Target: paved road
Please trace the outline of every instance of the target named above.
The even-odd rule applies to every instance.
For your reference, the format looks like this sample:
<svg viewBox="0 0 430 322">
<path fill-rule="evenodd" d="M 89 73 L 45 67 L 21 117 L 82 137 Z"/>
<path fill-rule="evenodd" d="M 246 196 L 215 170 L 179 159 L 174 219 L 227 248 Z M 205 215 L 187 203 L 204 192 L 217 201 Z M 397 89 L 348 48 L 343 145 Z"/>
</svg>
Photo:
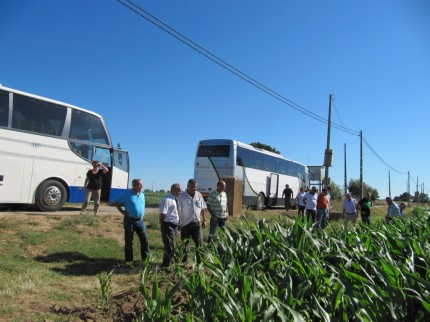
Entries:
<svg viewBox="0 0 430 322">
<path fill-rule="evenodd" d="M 80 215 L 81 204 L 77 205 L 71 205 L 64 207 L 61 211 L 49 212 L 45 212 L 39 211 L 33 207 L 28 207 L 27 209 L 15 210 L 10 210 L 7 206 L 0 205 L 0 215 L 19 215 L 17 214 L 32 215 Z M 99 212 L 100 216 L 107 215 L 112 215 L 119 214 L 118 210 L 114 206 L 102 205 L 99 208 Z M 159 212 L 157 208 L 146 208 L 145 213 Z M 92 214 L 92 206 L 90 204 L 88 214 Z"/>
</svg>

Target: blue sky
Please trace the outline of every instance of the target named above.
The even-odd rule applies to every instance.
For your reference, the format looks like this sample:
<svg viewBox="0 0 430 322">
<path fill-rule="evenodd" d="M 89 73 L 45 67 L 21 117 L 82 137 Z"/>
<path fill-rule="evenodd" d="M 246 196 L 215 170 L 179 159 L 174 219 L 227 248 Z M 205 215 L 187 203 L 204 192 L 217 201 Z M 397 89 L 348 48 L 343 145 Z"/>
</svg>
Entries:
<svg viewBox="0 0 430 322">
<path fill-rule="evenodd" d="M 5 86 L 62 101 L 96 111 L 104 117 L 114 143 L 129 151 L 131 160 L 131 177 L 142 177 L 145 188 L 168 189 L 173 182 L 184 183 L 193 176 L 193 164 L 197 144 L 200 139 L 229 138 L 248 143 L 257 141 L 276 147 L 285 157 L 310 165 L 322 165 L 327 139 L 327 126 L 282 103 L 245 82 L 159 29 L 115 0 L 38 0 L 1 0 L 0 5 L 1 60 L 0 83 Z M 273 90 L 310 111 L 327 119 L 330 93 L 335 96 L 331 121 L 356 131 L 362 130 L 366 141 L 392 169 L 383 164 L 364 144 L 364 181 L 378 190 L 381 197 L 388 196 L 388 171 L 391 171 L 391 195 L 395 196 L 407 190 L 407 170 L 411 175 L 411 192 L 416 190 L 417 176 L 420 190 L 424 181 L 426 194 L 430 184 L 428 166 L 429 151 L 426 136 L 430 121 L 430 2 L 426 0 L 324 0 L 280 1 L 133 0 L 139 5 L 203 47 Z M 359 179 L 359 137 L 332 128 L 331 147 L 334 151 L 334 163 L 329 174 L 337 184 L 343 185 L 344 143 L 347 147 L 347 178 Z"/>
</svg>

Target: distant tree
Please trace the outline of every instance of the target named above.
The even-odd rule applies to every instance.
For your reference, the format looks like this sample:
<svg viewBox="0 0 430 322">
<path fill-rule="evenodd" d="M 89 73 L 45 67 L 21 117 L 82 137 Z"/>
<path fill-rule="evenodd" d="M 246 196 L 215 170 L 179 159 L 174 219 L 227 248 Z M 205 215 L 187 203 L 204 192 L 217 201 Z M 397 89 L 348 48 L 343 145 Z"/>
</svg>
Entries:
<svg viewBox="0 0 430 322">
<path fill-rule="evenodd" d="M 256 148 L 264 149 L 265 150 L 276 153 L 276 154 L 280 154 L 282 153 L 275 148 L 274 148 L 269 145 L 264 144 L 259 142 L 252 142 L 254 143 L 250 143 L 250 145 Z"/>
<path fill-rule="evenodd" d="M 349 192 L 356 198 L 361 198 L 362 194 L 360 180 L 358 179 L 350 179 L 348 187 Z M 376 188 L 374 188 L 370 186 L 363 182 L 364 195 L 366 192 L 370 192 L 372 196 L 372 200 L 375 200 L 379 198 L 379 194 Z"/>
<path fill-rule="evenodd" d="M 157 192 L 162 193 L 163 193 L 163 194 L 167 192 L 163 189 L 162 189 Z"/>
<path fill-rule="evenodd" d="M 144 189 L 144 193 L 147 193 L 152 192 L 151 189 L 146 189 L 148 188 Z"/>
<path fill-rule="evenodd" d="M 427 194 L 421 193 L 420 193 L 418 197 L 418 200 L 413 200 L 416 202 L 426 203 L 430 202 L 429 196 Z"/>
<path fill-rule="evenodd" d="M 340 186 L 333 182 L 331 182 L 330 184 L 330 188 L 332 189 L 331 195 L 330 193 L 331 200 L 343 200 L 343 190 Z"/>
<path fill-rule="evenodd" d="M 405 192 L 403 193 L 397 197 L 397 196 L 393 199 L 396 201 L 410 201 L 411 199 L 411 195 L 407 192 Z"/>
</svg>

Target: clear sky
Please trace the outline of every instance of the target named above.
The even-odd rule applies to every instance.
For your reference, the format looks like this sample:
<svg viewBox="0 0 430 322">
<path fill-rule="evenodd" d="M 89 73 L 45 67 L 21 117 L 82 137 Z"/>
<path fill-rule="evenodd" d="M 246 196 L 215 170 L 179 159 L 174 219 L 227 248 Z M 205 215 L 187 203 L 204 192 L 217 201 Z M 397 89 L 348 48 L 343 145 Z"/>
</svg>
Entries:
<svg viewBox="0 0 430 322">
<path fill-rule="evenodd" d="M 142 177 L 145 188 L 167 190 L 174 181 L 184 184 L 193 176 L 194 158 L 197 144 L 200 139 L 229 138 L 248 143 L 258 141 L 275 147 L 286 157 L 308 165 L 322 165 L 327 141 L 327 125 L 312 118 L 275 99 L 217 65 L 144 19 L 115 0 L 0 0 L 0 31 L 2 42 L 0 53 L 0 83 L 5 86 L 62 101 L 98 112 L 104 117 L 114 143 L 129 151 L 131 162 L 131 177 Z M 430 0 L 272 0 L 216 0 L 133 0 L 140 6 L 195 42 L 266 86 L 324 119 L 328 118 L 329 94 L 335 95 L 331 121 L 358 132 L 362 129 L 364 138 L 391 169 L 377 158 L 364 144 L 364 181 L 378 190 L 381 197 L 388 196 L 388 172 L 391 171 L 391 195 L 395 196 L 407 191 L 407 170 L 411 175 L 411 193 L 423 183 L 427 194 L 430 186 L 428 134 L 430 120 Z M 333 128 L 331 134 L 331 147 L 334 151 L 334 162 L 330 172 L 333 181 L 342 186 L 344 178 L 344 143 L 347 147 L 347 178 L 359 179 L 359 137 Z"/>
</svg>

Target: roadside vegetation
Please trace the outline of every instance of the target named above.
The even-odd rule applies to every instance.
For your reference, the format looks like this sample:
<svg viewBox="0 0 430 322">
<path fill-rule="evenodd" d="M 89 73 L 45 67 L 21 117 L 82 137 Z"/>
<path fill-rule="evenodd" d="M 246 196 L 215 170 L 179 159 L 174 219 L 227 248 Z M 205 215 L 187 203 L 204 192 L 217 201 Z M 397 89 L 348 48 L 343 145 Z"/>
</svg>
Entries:
<svg viewBox="0 0 430 322">
<path fill-rule="evenodd" d="M 382 222 L 387 206 L 377 201 L 373 210 L 373 225 L 342 228 L 340 202 L 335 202 L 327 231 L 315 231 L 295 215 L 296 211 L 271 210 L 258 212 L 244 209 L 242 214 L 236 214 L 228 224 L 229 230 L 220 234 L 214 246 L 202 248 L 202 261 L 198 266 L 193 259 L 186 265 L 172 265 L 170 270 L 159 270 L 163 249 L 158 220 L 158 209 L 147 209 L 145 217 L 152 254 L 147 263 L 136 262 L 131 265 L 123 265 L 123 238 L 122 217 L 112 208 L 112 214 L 100 216 L 34 216 L 0 213 L 0 320 L 21 321 L 108 320 L 135 321 L 298 321 L 321 320 L 350 321 L 393 320 L 425 321 L 430 319 L 430 212 L 423 207 L 410 208 L 405 219 L 389 223 Z M 135 239 L 135 258 L 139 258 L 139 244 Z"/>
</svg>

